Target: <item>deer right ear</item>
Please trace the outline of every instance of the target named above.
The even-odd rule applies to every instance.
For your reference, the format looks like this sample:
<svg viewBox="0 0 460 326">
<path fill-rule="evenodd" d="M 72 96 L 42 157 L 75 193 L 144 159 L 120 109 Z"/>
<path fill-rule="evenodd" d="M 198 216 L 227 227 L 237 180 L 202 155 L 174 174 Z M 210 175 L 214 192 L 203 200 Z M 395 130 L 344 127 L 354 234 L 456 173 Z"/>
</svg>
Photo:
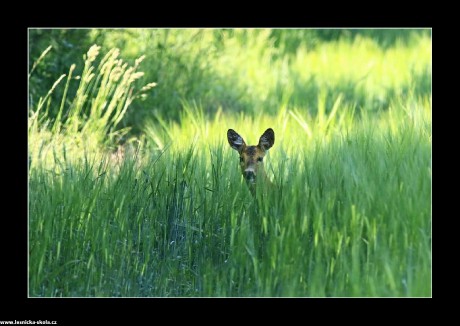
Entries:
<svg viewBox="0 0 460 326">
<path fill-rule="evenodd" d="M 231 147 L 239 152 L 243 151 L 242 150 L 246 145 L 244 139 L 237 133 L 232 129 L 229 129 L 227 132 L 227 138 L 229 143 Z"/>
<path fill-rule="evenodd" d="M 262 149 L 266 151 L 272 147 L 275 141 L 275 135 L 273 129 L 269 128 L 268 128 L 259 139 L 259 146 L 263 148 Z"/>
</svg>

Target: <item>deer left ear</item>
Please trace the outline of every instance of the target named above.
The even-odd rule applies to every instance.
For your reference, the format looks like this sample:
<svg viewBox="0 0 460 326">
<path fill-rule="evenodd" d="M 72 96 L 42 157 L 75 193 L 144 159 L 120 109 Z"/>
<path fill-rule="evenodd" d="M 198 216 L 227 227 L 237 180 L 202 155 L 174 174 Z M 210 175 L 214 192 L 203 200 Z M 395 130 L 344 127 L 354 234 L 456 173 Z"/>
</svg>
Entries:
<svg viewBox="0 0 460 326">
<path fill-rule="evenodd" d="M 246 146 L 244 139 L 236 132 L 232 129 L 229 129 L 227 133 L 227 138 L 229 143 L 231 147 L 239 152 L 241 152 L 244 147 L 245 146 Z"/>
<path fill-rule="evenodd" d="M 263 150 L 267 150 L 272 147 L 275 141 L 275 136 L 274 131 L 270 128 L 269 128 L 263 133 L 264 134 L 260 137 L 258 146 L 262 148 Z"/>
</svg>

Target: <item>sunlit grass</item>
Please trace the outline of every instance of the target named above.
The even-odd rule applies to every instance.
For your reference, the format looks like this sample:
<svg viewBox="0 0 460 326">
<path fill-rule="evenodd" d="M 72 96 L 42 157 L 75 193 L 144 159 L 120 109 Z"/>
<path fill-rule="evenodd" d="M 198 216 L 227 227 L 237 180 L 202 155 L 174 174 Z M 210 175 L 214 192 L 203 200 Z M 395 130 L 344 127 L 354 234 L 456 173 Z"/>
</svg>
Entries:
<svg viewBox="0 0 460 326">
<path fill-rule="evenodd" d="M 376 111 L 387 107 L 395 97 L 406 97 L 412 92 L 417 96 L 428 96 L 431 91 L 431 38 L 429 33 L 417 34 L 384 46 L 376 40 L 363 35 L 350 39 L 342 39 L 332 42 L 316 42 L 316 46 L 309 46 L 309 39 L 303 39 L 301 30 L 244 29 L 138 29 L 105 31 L 102 37 L 96 38 L 102 32 L 93 30 L 94 38 L 103 40 L 102 49 L 108 50 L 113 47 L 121 47 L 121 54 L 133 60 L 142 55 L 146 55 L 142 68 L 148 81 L 158 82 L 158 86 L 152 90 L 144 101 L 134 102 L 126 118 L 136 129 L 141 127 L 143 120 L 158 116 L 177 119 L 183 100 L 196 102 L 205 112 L 213 114 L 221 108 L 225 111 L 252 113 L 276 114 L 279 108 L 285 106 L 297 106 L 315 113 L 319 93 L 324 93 L 329 109 L 339 93 L 343 93 L 343 103 L 356 106 L 358 110 Z M 297 35 L 298 44 L 276 44 L 275 32 L 289 36 Z M 408 34 L 400 30 L 387 31 L 404 35 Z"/>
<path fill-rule="evenodd" d="M 177 121 L 158 118 L 144 121 L 139 139 L 124 146 L 119 158 L 108 152 L 103 137 L 117 132 L 115 115 L 103 118 L 108 101 L 102 101 L 101 84 L 84 100 L 94 108 L 95 115 L 85 121 L 84 115 L 75 115 L 80 126 L 71 132 L 72 118 L 53 120 L 32 110 L 29 127 L 29 296 L 124 296 L 128 297 L 203 296 L 215 297 L 282 296 L 310 297 L 431 296 L 431 96 L 393 96 L 386 106 L 379 110 L 357 110 L 357 105 L 346 100 L 347 94 L 339 91 L 332 97 L 326 92 L 317 92 L 314 108 L 286 102 L 276 108 L 276 115 L 263 112 L 236 114 L 223 108 L 210 116 L 199 103 L 185 99 L 182 103 L 182 113 Z M 238 156 L 226 142 L 227 128 L 234 128 L 252 145 L 269 126 L 275 130 L 275 144 L 264 161 L 268 175 L 276 185 L 275 190 L 251 195 L 242 179 L 238 165 Z M 347 45 L 340 43 L 321 46 L 325 57 Z M 338 78 L 326 64 L 316 74 L 323 73 L 333 84 Z M 369 92 L 380 83 L 377 74 L 369 83 Z M 109 88 L 113 91 L 121 87 L 121 78 Z M 93 78 L 103 78 L 105 71 L 100 69 Z M 114 106 L 122 114 L 125 101 Z M 369 60 L 376 52 L 370 52 L 361 59 Z M 389 78 L 405 80 L 405 71 L 399 76 Z M 357 71 L 349 78 L 359 78 L 361 71 Z M 123 95 L 130 86 L 124 85 Z"/>
<path fill-rule="evenodd" d="M 318 105 L 318 96 L 320 92 L 331 107 L 339 92 L 344 94 L 343 100 L 350 105 L 356 104 L 361 110 L 375 110 L 387 107 L 395 96 L 407 96 L 410 91 L 427 94 L 431 90 L 425 86 L 431 75 L 431 39 L 427 37 L 420 38 L 409 45 L 398 44 L 393 47 L 385 49 L 379 46 L 374 40 L 366 38 L 356 38 L 353 42 L 344 41 L 321 43 L 315 48 L 299 47 L 291 57 L 279 56 L 279 49 L 274 48 L 269 37 L 269 30 L 262 30 L 242 46 L 239 37 L 224 39 L 224 52 L 211 62 L 213 71 L 226 80 L 232 82 L 235 89 L 243 91 L 245 100 L 249 100 L 247 111 L 274 113 L 283 105 L 300 106 L 314 112 Z"/>
<path fill-rule="evenodd" d="M 289 115 L 255 120 L 243 116 L 225 119 L 227 126 L 236 128 L 254 142 L 266 126 L 276 131 L 276 143 L 266 161 L 270 177 L 279 185 L 281 192 L 255 202 L 242 182 L 236 155 L 226 143 L 221 120 L 209 121 L 201 127 L 188 119 L 199 119 L 198 115 L 185 117 L 183 123 L 168 129 L 173 141 L 162 150 L 145 151 L 137 157 L 127 157 L 119 171 L 96 159 L 74 163 L 56 160 L 63 168 L 31 169 L 30 194 L 31 294 L 50 296 L 374 296 L 429 296 L 431 292 L 430 205 L 430 108 L 419 103 L 411 108 L 397 108 L 397 117 L 389 118 L 390 112 L 354 123 L 354 128 L 343 134 L 339 131 L 316 133 L 318 126 L 312 121 L 313 137 L 308 137 L 296 120 Z"/>
</svg>

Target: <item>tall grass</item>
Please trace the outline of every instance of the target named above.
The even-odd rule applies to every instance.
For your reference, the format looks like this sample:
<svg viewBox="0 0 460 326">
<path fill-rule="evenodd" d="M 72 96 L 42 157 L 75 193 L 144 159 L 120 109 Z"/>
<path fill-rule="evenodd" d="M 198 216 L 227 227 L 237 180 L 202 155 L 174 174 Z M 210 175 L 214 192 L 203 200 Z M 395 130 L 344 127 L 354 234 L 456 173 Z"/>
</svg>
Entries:
<svg viewBox="0 0 460 326">
<path fill-rule="evenodd" d="M 160 151 L 149 151 L 125 159 L 117 171 L 109 162 L 86 159 L 76 165 L 69 160 L 59 161 L 61 174 L 52 173 L 57 169 L 32 169 L 30 177 L 30 290 L 32 296 L 429 296 L 431 292 L 430 139 L 430 102 L 400 107 L 375 121 L 369 119 L 356 123 L 353 132 L 327 131 L 312 123 L 312 130 L 324 130 L 309 138 L 298 122 L 290 115 L 258 119 L 224 117 L 230 126 L 241 126 L 241 132 L 254 142 L 263 130 L 262 125 L 274 127 L 277 139 L 266 163 L 268 172 L 280 189 L 264 198 L 252 198 L 241 179 L 236 155 L 226 143 L 221 121 L 211 121 L 197 134 L 192 121 L 183 121 L 182 129 L 169 129 L 169 133 L 181 140 Z M 192 115 L 186 119 L 198 119 Z"/>
<path fill-rule="evenodd" d="M 167 297 L 172 296 L 214 297 L 283 296 L 308 297 L 431 296 L 431 96 L 394 96 L 382 110 L 365 110 L 357 114 L 357 104 L 346 101 L 346 94 L 318 92 L 313 110 L 286 102 L 271 116 L 264 111 L 251 114 L 237 114 L 223 109 L 210 116 L 200 103 L 189 100 L 182 101 L 183 110 L 177 121 L 158 118 L 144 123 L 136 146 L 120 160 L 104 150 L 100 143 L 91 149 L 71 141 L 89 130 L 103 131 L 105 135 L 117 132 L 115 118 L 102 120 L 105 101 L 99 101 L 92 119 L 79 120 L 79 127 L 70 132 L 73 119 L 66 119 L 58 129 L 40 114 L 30 115 L 29 148 L 32 159 L 29 171 L 29 293 L 32 297 L 53 296 Z M 269 176 L 276 185 L 274 191 L 260 191 L 254 198 L 245 185 L 238 167 L 238 156 L 226 142 L 226 129 L 235 128 L 250 144 L 255 143 L 267 127 L 273 128 L 276 135 L 275 144 L 264 161 Z M 100 93 L 95 91 L 86 99 L 89 110 Z M 92 77 L 102 81 L 105 71 L 101 70 Z M 122 79 L 118 79 L 110 89 L 121 87 Z M 121 113 L 125 103 L 115 106 Z M 374 79 L 368 87 L 377 87 Z M 327 76 L 327 67 L 321 69 Z"/>
<path fill-rule="evenodd" d="M 137 98 L 144 96 L 147 91 L 154 87 L 157 83 L 150 83 L 136 90 L 133 83 L 145 73 L 137 71 L 144 57 L 138 58 L 132 67 L 119 58 L 119 50 L 115 48 L 109 51 L 97 62 L 100 49 L 98 45 L 93 45 L 84 56 L 85 61 L 81 75 L 75 76 L 76 65 L 72 64 L 68 73 L 60 76 L 45 96 L 40 98 L 36 107 L 31 107 L 29 122 L 29 153 L 31 162 L 38 162 L 46 160 L 51 156 L 43 155 L 43 151 L 50 154 L 49 148 L 53 147 L 53 152 L 60 146 L 65 151 L 71 151 L 70 156 L 80 156 L 87 151 L 96 152 L 102 148 L 112 146 L 125 137 L 130 128 L 117 128 L 131 103 Z M 49 114 L 52 103 L 52 94 L 64 79 L 66 79 L 59 105 L 53 105 L 59 108 L 57 116 Z M 73 98 L 67 99 L 69 85 L 72 81 L 79 83 Z M 49 52 L 50 48 L 46 48 L 40 59 Z M 29 78 L 33 71 L 35 64 L 30 74 Z"/>
</svg>

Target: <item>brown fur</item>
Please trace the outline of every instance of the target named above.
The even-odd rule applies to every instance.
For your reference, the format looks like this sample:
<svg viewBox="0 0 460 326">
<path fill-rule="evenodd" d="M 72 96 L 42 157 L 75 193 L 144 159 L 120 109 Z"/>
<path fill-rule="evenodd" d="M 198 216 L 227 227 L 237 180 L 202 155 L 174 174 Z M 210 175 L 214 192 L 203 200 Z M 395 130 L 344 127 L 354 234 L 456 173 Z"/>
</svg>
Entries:
<svg viewBox="0 0 460 326">
<path fill-rule="evenodd" d="M 254 185 L 256 181 L 262 179 L 271 183 L 265 172 L 263 164 L 263 159 L 267 151 L 273 146 L 275 139 L 274 131 L 270 128 L 261 135 L 258 145 L 247 146 L 242 137 L 232 129 L 229 129 L 227 133 L 227 138 L 230 146 L 238 152 L 240 156 L 240 165 L 242 173 L 249 185 Z"/>
</svg>

